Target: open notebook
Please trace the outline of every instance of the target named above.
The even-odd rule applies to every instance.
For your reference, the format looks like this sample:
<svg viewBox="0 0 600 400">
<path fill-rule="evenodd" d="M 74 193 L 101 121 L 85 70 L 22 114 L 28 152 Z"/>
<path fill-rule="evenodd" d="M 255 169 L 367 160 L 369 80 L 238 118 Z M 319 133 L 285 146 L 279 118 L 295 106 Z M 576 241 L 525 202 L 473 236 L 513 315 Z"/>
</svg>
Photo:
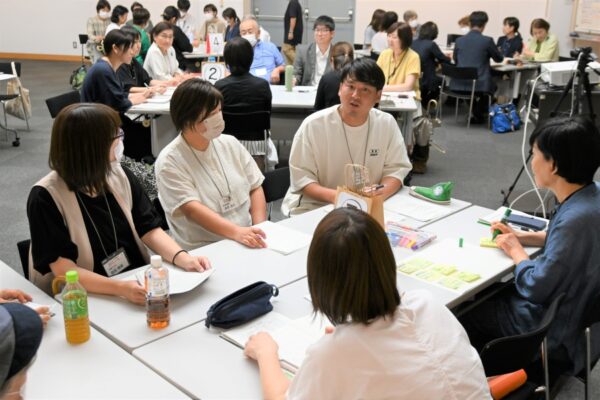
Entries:
<svg viewBox="0 0 600 400">
<path fill-rule="evenodd" d="M 268 332 L 278 344 L 280 360 L 283 368 L 287 370 L 295 373 L 303 362 L 307 348 L 321 338 L 325 333 L 325 328 L 332 325 L 327 318 L 319 314 L 316 317 L 311 314 L 295 320 L 284 316 L 276 312 L 271 312 L 255 320 L 248 323 L 221 333 L 221 337 L 239 347 L 243 348 L 251 336 L 262 331 Z"/>
</svg>

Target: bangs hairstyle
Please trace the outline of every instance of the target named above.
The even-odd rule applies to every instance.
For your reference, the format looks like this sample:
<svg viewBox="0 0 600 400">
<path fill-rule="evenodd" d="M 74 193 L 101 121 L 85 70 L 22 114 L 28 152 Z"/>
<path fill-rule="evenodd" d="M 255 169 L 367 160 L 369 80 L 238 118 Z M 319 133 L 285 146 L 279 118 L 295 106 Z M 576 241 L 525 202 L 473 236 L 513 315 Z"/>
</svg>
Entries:
<svg viewBox="0 0 600 400">
<path fill-rule="evenodd" d="M 348 64 L 351 63 L 354 58 L 354 54 L 353 45 L 348 42 L 337 42 L 332 48 L 330 54 L 330 59 L 333 64 L 334 70 L 338 71 Z"/>
<path fill-rule="evenodd" d="M 141 40 L 141 35 L 139 31 L 135 28 L 132 26 L 126 25 L 120 28 L 121 32 L 122 32 L 129 37 L 133 44 L 136 40 Z"/>
<path fill-rule="evenodd" d="M 531 24 L 530 30 L 530 34 L 533 35 L 533 29 L 543 29 L 547 31 L 549 31 L 550 27 L 550 25 L 546 20 L 539 18 L 538 19 L 534 19 Z"/>
<path fill-rule="evenodd" d="M 150 18 L 150 13 L 147 9 L 143 8 L 138 8 L 132 11 L 133 19 L 133 24 L 140 26 L 146 24 Z"/>
<path fill-rule="evenodd" d="M 51 137 L 49 159 L 49 167 L 56 172 L 65 181 L 70 191 L 82 191 L 88 193 L 103 193 L 108 189 L 107 178 L 111 171 L 109 154 L 111 146 L 117 135 L 121 121 L 118 113 L 106 105 L 93 103 L 79 103 L 65 107 L 54 120 Z"/>
<path fill-rule="evenodd" d="M 382 21 L 385 14 L 385 11 L 381 9 L 376 9 L 373 13 L 371 21 L 369 25 L 371 26 L 373 30 L 377 32 L 382 30 L 381 27 Z"/>
<path fill-rule="evenodd" d="M 173 32 L 173 26 L 170 22 L 162 21 L 155 25 L 153 29 L 152 30 L 151 38 L 152 42 L 154 42 L 154 38 L 159 35 L 163 32 L 169 30 Z"/>
<path fill-rule="evenodd" d="M 191 79 L 183 82 L 179 85 L 173 94 L 170 105 L 171 115 L 172 120 L 177 130 L 182 131 L 192 126 L 196 121 L 203 120 L 223 102 L 223 97 L 219 90 L 214 87 L 210 82 L 202 79 Z"/>
<path fill-rule="evenodd" d="M 167 21 L 171 20 L 172 18 L 176 18 L 177 20 L 181 18 L 181 14 L 179 10 L 175 7 L 173 6 L 167 6 L 164 11 L 162 15 L 163 19 Z"/>
<path fill-rule="evenodd" d="M 316 30 L 318 26 L 322 26 L 329 30 L 330 31 L 335 31 L 335 21 L 330 16 L 324 15 L 322 15 L 317 18 L 316 18 L 314 23 L 313 26 L 313 30 Z"/>
<path fill-rule="evenodd" d="M 412 45 L 413 38 L 412 29 L 407 23 L 401 23 L 398 25 L 397 32 L 398 37 L 400 40 L 400 49 L 405 50 Z"/>
<path fill-rule="evenodd" d="M 112 14 L 110 20 L 114 23 L 118 23 L 119 20 L 121 16 L 128 14 L 128 10 L 125 6 L 118 5 L 112 10 Z"/>
<path fill-rule="evenodd" d="M 237 76 L 242 75 L 249 72 L 253 59 L 253 47 L 247 40 L 241 37 L 234 37 L 227 42 L 224 49 L 224 60 L 232 75 Z"/>
<path fill-rule="evenodd" d="M 309 250 L 307 264 L 308 283 L 314 311 L 323 313 L 336 325 L 350 322 L 368 324 L 375 318 L 392 316 L 400 303 L 400 299 L 396 282 L 396 262 L 389 241 L 382 227 L 371 217 L 362 211 L 351 208 L 338 208 L 329 213 L 317 226 Z"/>
<path fill-rule="evenodd" d="M 365 57 L 354 60 L 342 69 L 341 81 L 342 83 L 349 79 L 375 87 L 377 91 L 381 91 L 383 89 L 385 82 L 385 76 L 381 68 L 377 65 L 375 61 L 366 57 Z"/>
<path fill-rule="evenodd" d="M 108 8 L 109 12 L 111 10 L 111 6 L 109 2 L 106 0 L 99 0 L 96 5 L 96 11 L 98 12 L 103 9 L 106 8 Z"/>
<path fill-rule="evenodd" d="M 113 47 L 119 48 L 123 51 L 127 51 L 132 46 L 133 42 L 130 37 L 123 32 L 119 29 L 114 29 L 107 34 L 104 38 L 102 42 L 102 50 L 105 56 L 109 56 L 113 51 Z"/>
<path fill-rule="evenodd" d="M 503 20 L 503 24 L 509 26 L 513 28 L 515 33 L 518 33 L 520 25 L 518 18 L 514 17 L 507 17 Z"/>
<path fill-rule="evenodd" d="M 550 118 L 538 126 L 531 135 L 529 143 L 532 148 L 535 143 L 547 161 L 553 160 L 558 175 L 564 178 L 567 182 L 577 184 L 586 184 L 592 182 L 595 173 L 600 165 L 600 134 L 598 129 L 590 119 L 582 116 L 564 117 Z"/>
</svg>

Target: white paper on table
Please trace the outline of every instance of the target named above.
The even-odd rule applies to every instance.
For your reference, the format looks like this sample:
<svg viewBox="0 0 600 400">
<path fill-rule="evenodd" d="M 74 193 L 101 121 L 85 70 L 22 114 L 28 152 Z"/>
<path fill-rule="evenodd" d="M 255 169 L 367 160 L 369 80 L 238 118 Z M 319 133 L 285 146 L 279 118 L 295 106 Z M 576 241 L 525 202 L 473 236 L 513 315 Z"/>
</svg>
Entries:
<svg viewBox="0 0 600 400">
<path fill-rule="evenodd" d="M 317 88 L 318 87 L 312 86 L 294 86 L 293 88 L 293 92 L 304 93 L 316 92 Z"/>
<path fill-rule="evenodd" d="M 384 201 L 384 209 L 402 215 L 424 222 L 439 218 L 449 214 L 453 211 L 448 205 L 440 205 L 436 204 L 410 196 L 394 196 Z"/>
<path fill-rule="evenodd" d="M 280 253 L 284 255 L 288 255 L 309 245 L 312 239 L 310 235 L 303 233 L 279 224 L 274 223 L 270 221 L 266 221 L 254 226 L 261 229 L 265 232 L 266 236 L 265 242 L 267 243 L 267 248 Z"/>
<path fill-rule="evenodd" d="M 56 303 L 50 305 L 42 304 L 31 302 L 26 302 L 28 303 L 24 303 L 24 305 L 34 310 L 35 310 L 40 307 L 47 307 L 48 309 L 48 313 L 52 316 L 56 315 L 55 314 L 54 309 L 57 305 Z"/>
<path fill-rule="evenodd" d="M 215 269 L 209 269 L 202 272 L 188 272 L 180 268 L 171 266 L 163 263 L 163 267 L 167 268 L 169 272 L 169 291 L 170 295 L 185 293 L 192 290 L 202 283 L 212 275 Z M 127 273 L 118 275 L 112 278 L 123 280 L 129 280 L 133 279 L 137 280 L 139 284 L 143 286 L 145 279 L 144 275 L 147 268 L 144 268 L 133 274 Z"/>
<path fill-rule="evenodd" d="M 171 98 L 171 96 L 169 95 L 154 95 L 156 96 L 146 99 L 146 103 L 155 104 L 162 104 L 170 102 Z"/>
</svg>

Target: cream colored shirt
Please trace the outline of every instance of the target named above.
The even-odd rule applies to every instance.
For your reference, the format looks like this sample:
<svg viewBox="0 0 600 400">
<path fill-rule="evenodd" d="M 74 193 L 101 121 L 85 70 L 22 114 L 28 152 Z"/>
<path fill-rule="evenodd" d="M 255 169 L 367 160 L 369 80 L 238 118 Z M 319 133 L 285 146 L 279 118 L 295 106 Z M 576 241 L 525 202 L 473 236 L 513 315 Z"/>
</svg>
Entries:
<svg viewBox="0 0 600 400">
<path fill-rule="evenodd" d="M 173 46 L 169 48 L 166 55 L 162 53 L 159 47 L 154 42 L 148 50 L 143 67 L 148 73 L 152 79 L 165 81 L 170 80 L 178 73 L 181 73 Z"/>
<path fill-rule="evenodd" d="M 156 178 L 160 201 L 165 211 L 171 232 L 175 240 L 185 249 L 193 249 L 224 238 L 207 230 L 183 214 L 179 207 L 191 201 L 196 201 L 216 212 L 226 219 L 239 226 L 252 226 L 250 211 L 250 192 L 262 185 L 264 177 L 249 153 L 233 136 L 223 134 L 211 141 L 206 151 L 199 151 L 191 148 L 180 134 L 161 151 L 155 163 Z M 231 202 L 225 202 L 224 197 L 231 197 Z M 230 210 L 225 208 L 226 203 L 232 206 Z"/>
<path fill-rule="evenodd" d="M 318 86 L 319 82 L 321 78 L 324 74 L 326 69 L 329 57 L 331 46 L 328 46 L 327 50 L 323 55 L 317 45 L 315 45 L 316 53 L 316 60 L 315 71 L 311 85 L 314 86 Z"/>
<path fill-rule="evenodd" d="M 323 400 L 344 399 L 379 399 L 412 400 L 426 399 L 471 400 L 491 399 L 487 382 L 478 353 L 471 345 L 464 329 L 448 309 L 437 302 L 428 291 L 419 290 L 402 293 L 400 304 L 392 318 L 378 318 L 369 325 L 359 324 L 343 324 L 337 326 L 334 333 L 325 335 L 307 350 L 306 356 L 287 393 L 287 399 L 319 399 Z"/>
<path fill-rule="evenodd" d="M 282 204 L 282 212 L 286 215 L 302 213 L 327 204 L 301 194 L 302 189 L 310 183 L 317 183 L 325 187 L 334 189 L 345 184 L 345 165 L 354 163 L 368 166 L 371 183 L 379 183 L 383 177 L 390 176 L 402 181 L 412 168 L 403 139 L 396 121 L 391 115 L 376 109 L 370 109 L 368 122 L 361 126 L 355 128 L 345 125 L 345 133 L 342 127 L 342 121 L 338 111 L 339 104 L 315 113 L 305 119 L 295 135 L 289 159 L 291 179 L 291 184 Z"/>
</svg>

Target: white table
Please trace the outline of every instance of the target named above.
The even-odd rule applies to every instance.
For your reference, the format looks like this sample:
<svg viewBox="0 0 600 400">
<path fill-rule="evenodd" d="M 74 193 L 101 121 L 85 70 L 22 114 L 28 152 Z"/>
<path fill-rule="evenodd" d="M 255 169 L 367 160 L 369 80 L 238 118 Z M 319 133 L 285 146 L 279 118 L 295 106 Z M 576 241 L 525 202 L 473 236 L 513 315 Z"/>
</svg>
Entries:
<svg viewBox="0 0 600 400">
<path fill-rule="evenodd" d="M 522 64 L 518 65 L 508 63 L 507 60 L 511 60 L 505 58 L 505 61 L 501 63 L 496 63 L 492 62 L 491 65 L 492 69 L 496 71 L 506 73 L 512 75 L 510 80 L 511 84 L 510 92 L 512 99 L 518 98 L 524 85 L 522 83 L 523 75 L 527 73 L 533 74 L 541 68 L 539 63 L 524 61 Z"/>
<path fill-rule="evenodd" d="M 261 399 L 262 395 L 258 368 L 255 362 L 245 357 L 241 349 L 219 337 L 220 330 L 215 328 L 207 329 L 203 323 L 199 323 L 135 350 L 132 354 L 192 397 L 211 399 L 217 398 L 228 399 Z M 281 289 L 279 296 L 271 299 L 275 311 L 293 319 L 302 317 L 312 312 L 312 304 L 303 297 L 308 293 L 307 280 L 303 279 Z"/>
<path fill-rule="evenodd" d="M 30 399 L 78 399 L 87 398 L 106 399 L 110 398 L 131 399 L 179 399 L 188 398 L 184 394 L 108 339 L 95 329 L 91 328 L 91 337 L 88 342 L 78 345 L 71 345 L 66 342 L 61 306 L 15 271 L 0 261 L 0 284 L 2 288 L 20 289 L 31 295 L 35 303 L 47 305 L 53 304 L 53 311 L 57 314 L 50 321 L 44 331 L 43 339 L 35 361 L 29 370 L 25 398 Z M 114 315 L 113 318 L 122 320 L 123 315 Z"/>
<path fill-rule="evenodd" d="M 212 57 L 218 58 L 223 57 L 223 53 L 206 53 L 206 47 L 207 46 L 203 45 L 200 47 L 195 47 L 192 52 L 184 52 L 182 53 L 186 59 L 200 59 Z"/>
</svg>

